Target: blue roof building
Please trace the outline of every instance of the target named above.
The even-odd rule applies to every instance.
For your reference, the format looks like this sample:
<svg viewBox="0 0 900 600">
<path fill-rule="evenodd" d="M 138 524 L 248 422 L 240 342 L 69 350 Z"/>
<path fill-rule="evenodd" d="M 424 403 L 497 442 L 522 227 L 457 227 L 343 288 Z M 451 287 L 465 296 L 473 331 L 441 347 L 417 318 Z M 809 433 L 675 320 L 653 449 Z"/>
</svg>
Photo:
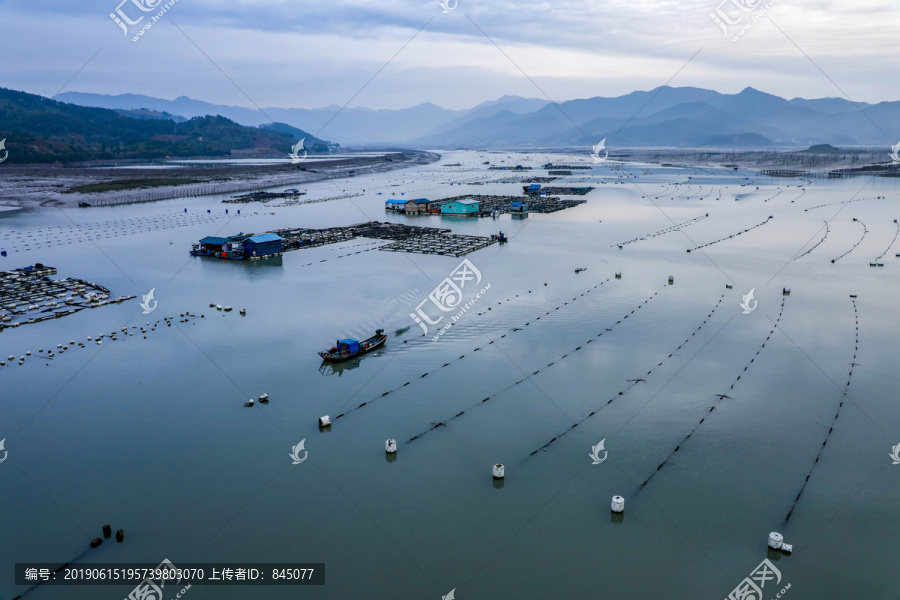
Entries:
<svg viewBox="0 0 900 600">
<path fill-rule="evenodd" d="M 279 235 L 272 233 L 252 236 L 243 241 L 243 248 L 245 257 L 261 257 L 276 254 L 283 252 L 283 240 Z"/>
</svg>

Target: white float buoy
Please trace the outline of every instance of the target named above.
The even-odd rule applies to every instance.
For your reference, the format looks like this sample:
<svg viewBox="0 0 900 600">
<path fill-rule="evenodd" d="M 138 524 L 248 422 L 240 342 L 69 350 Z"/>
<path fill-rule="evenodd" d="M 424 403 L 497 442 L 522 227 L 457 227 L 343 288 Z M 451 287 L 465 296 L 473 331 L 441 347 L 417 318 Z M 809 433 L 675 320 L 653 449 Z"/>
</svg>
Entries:
<svg viewBox="0 0 900 600">
<path fill-rule="evenodd" d="M 246 315 L 246 310 L 245 308 L 241 308 L 240 310 L 240 314 L 244 316 Z"/>
<path fill-rule="evenodd" d="M 254 406 L 254 399 L 251 398 L 244 406 L 246 407 L 250 407 Z"/>
<path fill-rule="evenodd" d="M 222 305 L 216 305 L 216 309 L 218 310 L 222 310 L 223 309 Z"/>
<path fill-rule="evenodd" d="M 269 398 L 269 396 L 267 393 L 263 393 L 259 398 L 259 401 L 262 402 L 267 402 Z"/>
<path fill-rule="evenodd" d="M 783 290 L 783 295 L 788 295 L 791 293 L 791 289 L 788 287 L 784 287 Z"/>
<path fill-rule="evenodd" d="M 622 275 L 621 272 L 616 272 L 615 274 L 615 278 L 620 279 L 621 279 Z"/>
<path fill-rule="evenodd" d="M 768 546 L 775 550 L 780 550 L 783 545 L 783 535 L 777 532 L 770 532 L 768 539 Z"/>
<path fill-rule="evenodd" d="M 621 496 L 616 495 L 612 497 L 611 504 L 611 511 L 614 513 L 624 513 L 625 499 Z"/>
<path fill-rule="evenodd" d="M 792 553 L 792 544 L 782 543 L 781 550 L 783 553 L 787 553 L 788 554 Z"/>
<path fill-rule="evenodd" d="M 504 465 L 500 464 L 495 464 L 492 469 L 493 479 L 504 479 L 505 475 L 505 469 Z"/>
<path fill-rule="evenodd" d="M 229 312 L 233 310 L 231 306 L 227 306 L 223 309 L 225 312 Z"/>
<path fill-rule="evenodd" d="M 397 444 L 395 439 L 388 439 L 385 443 L 385 449 L 388 454 L 395 454 L 397 451 Z"/>
<path fill-rule="evenodd" d="M 319 426 L 321 427 L 325 427 L 331 425 L 331 421 L 330 416 L 326 415 L 319 418 Z"/>
</svg>

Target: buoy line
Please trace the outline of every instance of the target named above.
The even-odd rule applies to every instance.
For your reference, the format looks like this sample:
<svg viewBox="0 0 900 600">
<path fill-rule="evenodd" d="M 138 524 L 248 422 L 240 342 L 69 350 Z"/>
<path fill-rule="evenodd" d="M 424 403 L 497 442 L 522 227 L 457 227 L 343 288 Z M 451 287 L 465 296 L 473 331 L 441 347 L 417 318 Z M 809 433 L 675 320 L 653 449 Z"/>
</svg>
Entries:
<svg viewBox="0 0 900 600">
<path fill-rule="evenodd" d="M 639 487 L 640 490 L 645 487 L 650 481 L 673 457 L 695 432 L 705 421 L 708 416 L 716 409 L 718 405 L 727 395 L 721 394 L 709 409 L 706 414 L 683 439 L 675 448 L 656 468 L 653 472 Z M 783 314 L 785 305 L 785 298 L 783 297 L 779 313 L 774 325 L 759 350 L 757 350 L 756 354 L 744 368 L 740 375 L 734 380 L 729 389 L 733 390 L 736 384 L 741 380 L 742 376 L 754 362 L 756 357 L 758 357 L 777 328 Z"/>
<path fill-rule="evenodd" d="M 893 246 L 897 239 L 900 234 L 900 224 L 897 219 L 894 219 L 894 224 L 896 225 L 896 229 L 895 234 L 890 244 L 880 256 L 875 259 L 876 262 L 881 260 L 884 256 L 888 254 Z"/>
<path fill-rule="evenodd" d="M 616 394 L 602 405 L 574 424 L 566 430 L 529 454 L 531 456 L 546 448 L 594 416 L 600 410 L 604 408 L 623 395 L 640 382 L 641 379 L 629 380 L 631 383 Z M 703 321 L 676 349 L 660 362 L 649 370 L 642 377 L 650 376 L 654 371 L 661 367 L 680 350 L 704 327 L 722 303 L 725 297 L 724 292 L 719 300 Z"/>
<path fill-rule="evenodd" d="M 874 197 L 854 199 L 844 201 L 836 202 L 814 206 L 803 210 L 806 212 L 820 208 L 838 205 L 843 205 L 848 204 L 853 202 L 857 202 L 869 200 L 880 199 L 880 197 Z"/>
<path fill-rule="evenodd" d="M 855 322 L 855 342 L 853 358 L 845 387 L 838 407 L 828 431 L 811 467 L 792 505 L 785 518 L 785 522 L 789 521 L 823 453 L 828 440 L 833 432 L 848 392 L 854 370 L 857 365 L 855 361 L 857 357 L 859 341 L 859 317 L 855 298 L 851 298 L 853 306 Z"/>
<path fill-rule="evenodd" d="M 641 237 L 637 237 L 630 240 L 610 245 L 610 247 L 623 246 L 640 241 L 663 235 L 671 232 L 678 231 L 691 225 L 708 218 L 708 212 L 705 215 L 691 219 L 682 223 L 671 226 Z"/>
<path fill-rule="evenodd" d="M 830 231 L 829 221 L 825 220 L 826 231 L 823 237 L 813 246 L 810 249 L 796 257 L 792 260 L 797 260 L 809 254 L 825 241 Z"/>
<path fill-rule="evenodd" d="M 868 230 L 864 223 L 855 218 L 854 217 L 853 221 L 858 223 L 863 226 L 864 230 L 862 235 L 858 241 L 848 250 L 844 253 L 835 259 L 831 259 L 831 263 L 835 263 L 841 259 L 848 255 L 860 245 L 868 232 Z"/>
<path fill-rule="evenodd" d="M 479 401 L 468 408 L 445 420 L 432 425 L 429 429 L 411 437 L 407 442 L 408 443 L 420 438 L 426 434 L 460 417 L 467 412 L 497 397 L 518 385 L 528 380 L 542 370 L 550 367 L 569 356 L 568 352 L 558 359 L 550 363 L 544 367 L 533 372 L 531 376 L 528 375 L 503 389 Z M 617 321 L 609 327 L 605 329 L 572 350 L 571 352 L 576 352 L 582 349 L 586 345 L 592 343 L 595 339 L 599 338 L 605 333 L 612 331 L 618 325 L 627 319 L 643 306 L 647 304 L 661 293 L 666 288 L 662 288 L 645 300 L 629 313 Z"/>
<path fill-rule="evenodd" d="M 781 189 L 779 189 L 778 192 L 769 198 L 768 198 L 764 201 L 767 202 L 770 200 L 772 200 L 782 193 L 784 191 Z"/>
<path fill-rule="evenodd" d="M 413 379 L 390 389 L 373 398 L 337 415 L 334 420 L 339 419 L 347 415 L 373 403 L 382 398 L 396 392 L 412 383 Z M 442 365 L 420 375 L 415 379 L 421 379 L 441 369 L 449 366 L 465 358 L 468 355 L 464 354 L 457 358 L 450 360 Z M 610 281 L 608 278 L 582 293 L 581 297 L 586 293 L 590 293 L 591 289 L 596 289 Z M 472 353 L 480 351 L 483 347 L 478 347 L 471 351 Z M 522 330 L 522 328 L 513 328 L 513 332 Z M 500 339 L 505 338 L 507 334 L 503 334 Z M 493 340 L 486 345 L 495 344 Z M 532 323 L 530 321 L 524 325 L 528 326 Z M 541 316 L 534 320 L 540 320 Z M 573 298 L 574 302 L 578 296 Z M 559 305 L 555 310 L 559 310 Z M 550 315 L 549 311 L 545 314 Z M 567 301 L 563 306 L 568 304 Z"/>
<path fill-rule="evenodd" d="M 760 223 L 749 228 L 721 239 L 701 245 L 691 249 L 686 250 L 689 253 L 693 251 L 701 249 L 741 235 L 766 224 L 775 218 L 773 216 L 769 216 L 766 220 Z"/>
</svg>

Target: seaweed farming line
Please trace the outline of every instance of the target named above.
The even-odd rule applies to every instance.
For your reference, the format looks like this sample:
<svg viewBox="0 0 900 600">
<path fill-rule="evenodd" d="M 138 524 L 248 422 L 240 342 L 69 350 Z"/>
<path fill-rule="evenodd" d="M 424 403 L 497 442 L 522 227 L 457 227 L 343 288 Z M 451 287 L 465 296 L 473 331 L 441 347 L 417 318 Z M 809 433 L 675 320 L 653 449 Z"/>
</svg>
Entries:
<svg viewBox="0 0 900 600">
<path fill-rule="evenodd" d="M 691 249 L 687 249 L 687 253 L 697 250 L 710 246 L 741 235 L 766 224 L 773 220 L 775 216 L 769 216 L 766 220 L 760 223 L 742 231 L 728 236 L 715 241 L 704 244 Z"/>
<path fill-rule="evenodd" d="M 337 415 L 334 419 L 335 421 L 366 406 L 373 404 L 378 400 L 398 391 L 411 384 L 414 379 L 390 389 L 373 398 Z M 417 379 L 421 379 L 427 376 L 453 364 L 465 358 L 468 355 L 464 354 L 457 358 L 450 360 L 442 365 L 420 375 Z M 582 293 L 581 297 L 586 293 L 590 293 L 591 289 L 596 289 L 610 281 L 609 278 L 603 281 Z M 480 351 L 483 347 L 477 347 L 471 353 Z M 496 340 L 491 340 L 487 345 L 493 345 Z M 513 332 L 523 330 L 520 328 L 513 328 Z M 499 339 L 505 338 L 507 334 L 503 334 Z M 528 321 L 524 326 L 528 326 L 532 322 Z M 545 316 L 550 314 L 549 310 Z M 535 321 L 540 320 L 539 316 Z M 568 304 L 567 301 L 563 306 Z M 556 310 L 560 309 L 559 305 Z M 575 301 L 577 297 L 572 299 Z"/>
<path fill-rule="evenodd" d="M 460 412 L 447 420 L 433 424 L 430 428 L 418 434 L 411 437 L 407 442 L 408 443 L 420 438 L 440 427 L 444 427 L 448 423 L 460 417 L 479 406 L 499 396 L 518 385 L 531 379 L 531 377 L 552 366 L 564 359 L 568 357 L 570 353 L 567 353 L 558 359 L 551 362 L 541 369 L 539 369 L 501 390 L 479 401 L 467 409 Z M 586 345 L 592 343 L 595 339 L 599 338 L 605 333 L 613 331 L 615 327 L 626 320 L 638 310 L 647 304 L 661 293 L 668 285 L 656 292 L 639 305 L 628 314 L 611 326 L 602 331 L 575 348 L 570 352 L 576 352 L 582 349 Z"/>
<path fill-rule="evenodd" d="M 830 233 L 830 228 L 829 223 L 826 219 L 824 222 L 826 227 L 826 231 L 823 237 L 813 246 L 810 249 L 796 257 L 792 260 L 797 260 L 809 254 L 814 250 L 826 240 L 829 233 Z"/>
<path fill-rule="evenodd" d="M 831 263 L 835 263 L 841 259 L 848 255 L 860 245 L 868 232 L 868 230 L 864 223 L 860 221 L 856 218 L 853 218 L 853 222 L 857 222 L 865 228 L 861 237 L 851 248 L 841 255 L 835 259 L 831 259 Z"/>
<path fill-rule="evenodd" d="M 888 254 L 893 246 L 897 239 L 900 234 L 900 224 L 897 219 L 892 220 L 896 226 L 895 234 L 891 242 L 882 254 L 875 259 L 876 263 L 881 260 L 884 256 Z"/>
<path fill-rule="evenodd" d="M 792 505 L 785 518 L 785 522 L 789 521 L 802 495 L 806 488 L 811 476 L 819 462 L 829 438 L 832 434 L 846 397 L 848 393 L 854 370 L 857 365 L 855 361 L 857 357 L 859 340 L 859 316 L 855 298 L 851 298 L 854 312 L 855 324 L 855 342 L 853 358 L 845 387 L 838 407 L 828 431 L 816 457 Z"/>
<path fill-rule="evenodd" d="M 765 202 L 772 200 L 782 193 L 783 190 L 779 189 L 778 192 L 769 198 L 766 199 Z"/>
<path fill-rule="evenodd" d="M 874 197 L 854 199 L 844 201 L 836 202 L 814 206 L 803 210 L 806 212 L 820 208 L 832 206 L 837 205 L 845 205 L 853 202 L 857 202 L 878 199 L 884 199 L 883 195 Z"/>
<path fill-rule="evenodd" d="M 553 438 L 545 444 L 531 452 L 529 456 L 532 456 L 538 452 L 547 448 L 552 444 L 591 418 L 598 412 L 629 391 L 639 383 L 644 381 L 643 377 L 648 377 L 655 371 L 661 367 L 689 342 L 709 321 L 723 302 L 726 294 L 724 292 L 716 304 L 703 321 L 678 347 L 659 363 L 651 368 L 640 378 L 629 380 L 630 384 L 624 388 L 606 402 L 583 418 L 575 423 L 565 431 Z"/>
<path fill-rule="evenodd" d="M 656 468 L 653 472 L 638 488 L 643 489 L 651 480 L 674 456 L 680 449 L 691 437 L 717 407 L 720 402 L 725 398 L 732 399 L 726 394 L 717 394 L 717 399 L 709 409 L 705 416 L 697 423 L 685 437 L 675 448 Z M 743 375 L 754 362 L 756 357 L 758 357 L 776 330 L 782 318 L 786 301 L 786 296 L 783 296 L 782 302 L 778 316 L 772 328 L 760 348 L 731 385 L 728 391 L 733 391 L 735 386 L 741 379 Z"/>
<path fill-rule="evenodd" d="M 666 234 L 671 232 L 678 231 L 709 217 L 707 212 L 705 215 L 691 219 L 682 223 L 665 228 L 654 233 L 615 244 L 610 245 L 610 247 L 618 246 L 620 248 L 626 245 Z"/>
</svg>

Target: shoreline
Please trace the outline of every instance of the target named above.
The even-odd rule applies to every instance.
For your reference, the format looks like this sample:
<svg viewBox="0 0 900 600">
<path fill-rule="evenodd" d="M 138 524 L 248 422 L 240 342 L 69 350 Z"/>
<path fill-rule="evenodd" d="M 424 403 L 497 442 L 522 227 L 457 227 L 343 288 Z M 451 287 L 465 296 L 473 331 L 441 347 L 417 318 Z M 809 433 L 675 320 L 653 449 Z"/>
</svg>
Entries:
<svg viewBox="0 0 900 600">
<path fill-rule="evenodd" d="M 433 163 L 441 158 L 441 154 L 425 151 L 407 150 L 388 155 L 373 157 L 336 156 L 334 161 L 271 165 L 215 165 L 169 169 L 160 169 L 109 167 L 90 168 L 83 165 L 0 165 L 0 208 L 73 208 L 82 203 L 95 204 L 99 206 L 131 204 L 214 194 L 245 192 L 284 186 L 289 187 L 331 179 L 336 179 L 400 169 Z M 174 178 L 191 180 L 185 184 L 152 186 L 101 192 L 79 192 L 70 190 L 77 187 L 131 180 L 170 180 Z"/>
</svg>

